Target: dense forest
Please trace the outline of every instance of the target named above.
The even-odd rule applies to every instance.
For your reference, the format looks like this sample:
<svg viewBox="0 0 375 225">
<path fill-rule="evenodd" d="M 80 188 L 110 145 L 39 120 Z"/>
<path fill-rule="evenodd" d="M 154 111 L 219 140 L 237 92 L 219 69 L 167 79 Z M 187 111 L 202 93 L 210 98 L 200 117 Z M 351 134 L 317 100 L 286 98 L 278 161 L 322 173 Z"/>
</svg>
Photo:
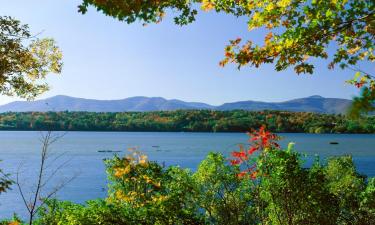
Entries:
<svg viewBox="0 0 375 225">
<path fill-rule="evenodd" d="M 0 130 L 53 130 L 76 131 L 176 131 L 199 132 L 242 132 L 265 125 L 270 131 L 277 132 L 332 133 L 375 133 L 375 116 L 366 117 L 361 120 L 352 120 L 343 115 L 333 115 L 302 112 L 264 111 L 258 112 L 238 110 L 230 111 L 194 110 L 181 110 L 179 111 L 137 112 L 107 113 L 77 112 L 51 112 L 45 113 L 37 112 L 15 113 L 10 112 L 0 114 Z"/>
</svg>

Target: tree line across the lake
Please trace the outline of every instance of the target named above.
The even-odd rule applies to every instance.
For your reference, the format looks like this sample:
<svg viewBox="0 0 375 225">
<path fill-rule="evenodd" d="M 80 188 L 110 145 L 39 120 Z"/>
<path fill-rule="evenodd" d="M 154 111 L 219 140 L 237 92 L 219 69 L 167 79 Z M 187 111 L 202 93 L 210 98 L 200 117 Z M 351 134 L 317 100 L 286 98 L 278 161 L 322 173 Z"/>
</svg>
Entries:
<svg viewBox="0 0 375 225">
<path fill-rule="evenodd" d="M 274 132 L 293 132 L 316 133 L 375 133 L 375 116 L 370 116 L 357 120 L 351 119 L 344 115 L 318 114 L 319 113 L 301 112 L 267 111 L 246 111 L 242 110 L 226 111 L 200 110 L 180 110 L 178 111 L 136 112 L 99 113 L 91 112 L 12 112 L 0 114 L 0 130 L 51 130 L 74 131 L 163 131 L 210 132 L 242 132 L 265 125 L 270 130 Z"/>
</svg>

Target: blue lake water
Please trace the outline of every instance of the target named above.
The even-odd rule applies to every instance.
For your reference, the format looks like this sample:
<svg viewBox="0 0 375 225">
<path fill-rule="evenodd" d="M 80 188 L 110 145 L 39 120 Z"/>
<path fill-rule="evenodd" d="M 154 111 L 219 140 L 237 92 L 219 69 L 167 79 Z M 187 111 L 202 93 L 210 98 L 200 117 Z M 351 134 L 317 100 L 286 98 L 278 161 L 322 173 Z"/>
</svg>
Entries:
<svg viewBox="0 0 375 225">
<path fill-rule="evenodd" d="M 52 171 L 56 165 L 69 159 L 69 163 L 59 171 L 51 182 L 56 184 L 73 176 L 78 176 L 58 193 L 58 198 L 84 204 L 85 200 L 106 197 L 106 177 L 103 159 L 111 157 L 114 153 L 101 153 L 97 151 L 103 150 L 122 151 L 116 154 L 125 155 L 128 148 L 137 147 L 149 156 L 149 159 L 170 165 L 178 165 L 195 170 L 200 161 L 211 151 L 221 152 L 228 156 L 231 151 L 238 149 L 238 144 L 247 144 L 248 135 L 241 133 L 197 133 L 123 132 L 69 132 L 50 147 L 55 156 L 66 153 L 49 167 Z M 323 159 L 329 156 L 348 154 L 352 154 L 359 172 L 371 177 L 375 175 L 375 135 L 349 134 L 280 134 L 284 139 L 280 142 L 282 146 L 286 146 L 290 141 L 296 143 L 295 149 L 308 155 L 307 162 L 317 153 Z M 36 174 L 41 146 L 40 137 L 40 132 L 14 132 L 1 131 L 0 136 L 0 166 L 6 173 L 15 174 L 20 166 L 20 179 L 26 187 L 31 184 Z M 11 217 L 14 211 L 24 216 L 26 211 L 15 186 L 14 189 L 0 196 L 0 218 Z M 338 142 L 338 145 L 331 145 L 330 142 Z M 63 134 L 56 132 L 53 134 L 58 135 Z"/>
</svg>

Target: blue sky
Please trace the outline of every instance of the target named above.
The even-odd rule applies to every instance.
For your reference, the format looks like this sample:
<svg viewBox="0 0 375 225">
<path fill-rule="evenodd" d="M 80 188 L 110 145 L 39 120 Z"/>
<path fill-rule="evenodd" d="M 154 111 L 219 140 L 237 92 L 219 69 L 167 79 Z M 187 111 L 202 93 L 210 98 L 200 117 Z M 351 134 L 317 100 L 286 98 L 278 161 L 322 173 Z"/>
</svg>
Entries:
<svg viewBox="0 0 375 225">
<path fill-rule="evenodd" d="M 44 98 L 60 94 L 86 98 L 105 99 L 118 99 L 135 96 L 157 96 L 188 101 L 199 101 L 217 105 L 226 102 L 245 100 L 280 101 L 317 94 L 327 97 L 350 98 L 358 93 L 357 89 L 344 83 L 354 72 L 338 70 L 332 71 L 327 69 L 327 62 L 318 60 L 315 75 L 296 75 L 292 69 L 277 73 L 270 64 L 257 69 L 247 67 L 238 71 L 233 65 L 222 69 L 217 63 L 222 59 L 224 46 L 232 39 L 239 37 L 248 38 L 259 42 L 263 40 L 264 31 L 248 32 L 245 20 L 225 15 L 212 13 L 200 13 L 196 22 L 188 26 L 182 27 L 177 26 L 168 18 L 160 24 L 143 27 L 140 23 L 128 25 L 106 16 L 91 8 L 85 16 L 77 13 L 78 0 L 61 0 L 57 1 L 45 0 L 15 0 L 9 1 L 3 0 L 1 4 L 0 15 L 10 15 L 29 25 L 34 33 L 43 32 L 40 37 L 54 37 L 64 54 L 64 66 L 62 74 L 49 76 L 48 81 L 53 89 L 38 98 Z M 0 104 L 15 100 L 15 98 L 0 96 Z"/>
</svg>

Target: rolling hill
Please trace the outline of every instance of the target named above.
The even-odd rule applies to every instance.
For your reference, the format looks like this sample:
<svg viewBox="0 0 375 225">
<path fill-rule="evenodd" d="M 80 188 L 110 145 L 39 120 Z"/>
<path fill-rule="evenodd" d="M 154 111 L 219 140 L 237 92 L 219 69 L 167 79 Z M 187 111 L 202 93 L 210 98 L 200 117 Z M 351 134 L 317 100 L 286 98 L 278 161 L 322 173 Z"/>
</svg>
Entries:
<svg viewBox="0 0 375 225">
<path fill-rule="evenodd" d="M 233 110 L 238 109 L 254 111 L 267 110 L 280 110 L 285 111 L 308 112 L 327 113 L 331 114 L 344 113 L 351 104 L 351 100 L 335 98 L 326 98 L 319 96 L 313 96 L 280 102 L 242 101 L 222 104 L 224 105 L 217 106 L 196 102 L 187 102 L 179 100 L 169 100 L 159 97 L 134 97 L 117 100 L 101 100 L 78 98 L 61 95 L 34 101 L 16 101 L 0 106 L 0 112 L 25 112 L 36 111 L 40 112 L 51 111 L 77 111 L 100 112 L 118 112 L 137 111 L 141 112 L 154 111 L 167 111 L 183 109 L 201 109 L 224 110 Z"/>
</svg>

